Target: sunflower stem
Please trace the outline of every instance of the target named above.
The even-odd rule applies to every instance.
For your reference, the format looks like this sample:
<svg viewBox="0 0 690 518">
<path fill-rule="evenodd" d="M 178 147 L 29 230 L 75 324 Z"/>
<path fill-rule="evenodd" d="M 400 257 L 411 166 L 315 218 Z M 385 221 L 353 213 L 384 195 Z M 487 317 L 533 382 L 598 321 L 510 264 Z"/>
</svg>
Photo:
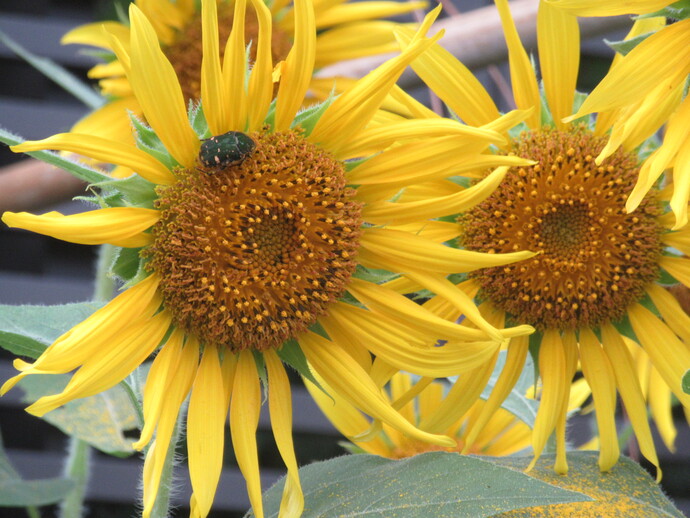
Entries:
<svg viewBox="0 0 690 518">
<path fill-rule="evenodd" d="M 109 274 L 109 270 L 117 254 L 117 248 L 111 245 L 105 244 L 100 246 L 96 266 L 96 275 L 94 285 L 93 299 L 97 301 L 108 301 L 112 298 L 115 286 L 115 279 Z"/>
<path fill-rule="evenodd" d="M 60 518 L 80 518 L 82 515 L 83 504 L 89 476 L 90 470 L 91 449 L 87 443 L 75 437 L 70 437 L 67 461 L 65 467 L 65 475 L 75 482 L 75 486 L 62 503 L 60 510 Z"/>
</svg>

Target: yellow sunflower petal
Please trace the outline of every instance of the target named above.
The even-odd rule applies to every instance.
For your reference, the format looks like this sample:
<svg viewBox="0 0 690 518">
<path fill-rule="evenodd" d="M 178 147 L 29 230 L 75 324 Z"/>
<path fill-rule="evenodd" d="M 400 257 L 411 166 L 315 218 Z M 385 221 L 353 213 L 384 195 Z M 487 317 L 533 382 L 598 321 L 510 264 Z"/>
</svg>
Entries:
<svg viewBox="0 0 690 518">
<path fill-rule="evenodd" d="M 316 48 L 316 31 L 313 7 L 311 3 L 304 0 L 295 0 L 294 5 L 295 27 L 294 33 L 295 41 L 285 61 L 278 91 L 276 102 L 275 127 L 277 131 L 283 131 L 289 129 L 296 113 L 302 105 L 313 73 Z"/>
<path fill-rule="evenodd" d="M 210 511 L 222 468 L 224 441 L 224 424 L 228 409 L 224 404 L 224 399 L 218 396 L 223 395 L 223 381 L 217 347 L 205 343 L 204 352 L 192 388 L 187 419 L 187 440 L 189 472 L 198 511 L 201 517 L 206 517 Z"/>
<path fill-rule="evenodd" d="M 672 2 L 668 0 L 627 0 L 623 2 L 619 0 L 544 0 L 558 8 L 570 10 L 575 14 L 582 16 L 611 16 L 629 14 L 642 14 L 651 13 L 669 5 Z"/>
<path fill-rule="evenodd" d="M 616 382 L 628 416 L 633 427 L 642 454 L 657 468 L 657 483 L 661 478 L 661 472 L 647 415 L 646 403 L 635 371 L 632 357 L 622 338 L 616 329 L 610 324 L 606 324 L 601 329 L 604 352 L 610 360 L 610 364 L 614 372 Z"/>
<path fill-rule="evenodd" d="M 674 422 L 672 410 L 672 396 L 671 391 L 663 378 L 657 369 L 651 368 L 649 374 L 649 388 L 648 399 L 651 415 L 661 438 L 666 446 L 672 453 L 676 452 L 675 442 L 678 432 Z"/>
<path fill-rule="evenodd" d="M 649 296 L 666 323 L 686 344 L 690 345 L 690 318 L 680 305 L 677 299 L 666 290 L 657 284 L 651 284 L 646 291 Z"/>
<path fill-rule="evenodd" d="M 566 375 L 566 359 L 563 344 L 559 332 L 555 330 L 547 330 L 543 336 L 539 352 L 539 369 L 542 382 L 542 395 L 532 434 L 532 444 L 535 456 L 528 466 L 528 470 L 533 468 L 540 456 L 548 439 L 554 430 L 558 419 L 558 411 L 561 406 L 564 392 L 568 391 L 570 382 Z"/>
<path fill-rule="evenodd" d="M 576 114 L 566 120 L 571 120 L 592 112 L 608 110 L 634 103 L 643 98 L 661 82 L 672 81 L 676 84 L 682 82 L 690 71 L 690 47 L 687 43 L 690 29 L 690 20 L 684 20 L 673 24 L 645 39 L 631 51 L 612 69 L 589 95 Z M 648 63 L 655 63 L 654 74 L 642 74 L 638 72 L 648 67 Z M 660 61 L 659 56 L 665 56 Z"/>
<path fill-rule="evenodd" d="M 362 235 L 359 256 L 362 261 L 371 258 L 381 263 L 386 263 L 389 259 L 405 266 L 402 270 L 389 269 L 389 271 L 401 271 L 410 270 L 415 271 L 455 273 L 466 272 L 481 268 L 496 266 L 501 266 L 533 257 L 534 253 L 526 251 L 503 254 L 488 254 L 456 249 L 432 242 L 420 237 L 398 231 L 381 228 L 368 228 Z"/>
<path fill-rule="evenodd" d="M 309 138 L 311 142 L 320 143 L 328 149 L 336 149 L 355 135 L 366 126 L 385 99 L 387 95 L 407 65 L 433 44 L 442 34 L 440 33 L 430 39 L 426 39 L 422 37 L 438 14 L 439 8 L 428 14 L 421 26 L 417 37 L 413 39 L 413 43 L 398 56 L 381 65 L 361 79 L 351 88 L 339 96 L 326 110 L 320 118 Z"/>
<path fill-rule="evenodd" d="M 391 17 L 397 15 L 407 13 L 415 9 L 421 9 L 426 7 L 427 3 L 423 1 L 414 1 L 402 3 L 393 1 L 380 1 L 352 2 L 344 2 L 340 5 L 336 5 L 317 13 L 316 18 L 316 27 L 323 29 L 328 27 L 367 20 L 372 20 Z"/>
<path fill-rule="evenodd" d="M 273 97 L 273 83 L 271 78 L 273 69 L 271 51 L 272 18 L 270 11 L 262 0 L 251 0 L 257 15 L 259 26 L 259 30 L 256 57 L 249 80 L 248 91 L 248 98 L 252 101 L 248 107 L 248 131 L 259 130 L 263 124 Z"/>
<path fill-rule="evenodd" d="M 513 93 L 517 107 L 523 110 L 534 109 L 527 120 L 528 126 L 533 129 L 538 129 L 541 124 L 541 115 L 540 111 L 541 101 L 536 77 L 530 60 L 522 44 L 513 20 L 507 0 L 496 0 L 496 5 L 500 16 L 509 55 L 509 62 Z"/>
<path fill-rule="evenodd" d="M 132 145 L 119 142 L 98 136 L 73 132 L 57 134 L 39 141 L 30 141 L 11 147 L 14 152 L 22 152 L 51 149 L 75 153 L 108 163 L 130 168 L 146 179 L 154 183 L 168 185 L 174 182 L 175 178 L 166 166 L 144 151 Z"/>
<path fill-rule="evenodd" d="M 660 266 L 676 279 L 686 286 L 690 287 L 690 262 L 689 258 L 679 257 L 662 256 L 659 262 Z"/>
<path fill-rule="evenodd" d="M 94 46 L 104 48 L 110 48 L 110 40 L 105 33 L 116 34 L 122 39 L 129 40 L 130 28 L 119 22 L 109 21 L 86 24 L 79 26 L 69 31 L 61 38 L 60 43 L 64 45 L 71 44 L 81 44 Z"/>
<path fill-rule="evenodd" d="M 639 304 L 634 304 L 627 312 L 636 335 L 652 362 L 663 378 L 665 382 L 683 405 L 690 406 L 690 395 L 683 393 L 681 386 L 681 380 L 690 362 L 690 350 L 675 335 L 670 329 L 651 312 Z"/>
<path fill-rule="evenodd" d="M 143 393 L 143 407 L 144 425 L 139 440 L 132 445 L 135 449 L 140 450 L 151 440 L 163 406 L 163 402 L 167 395 L 167 388 L 176 372 L 182 354 L 182 348 L 185 336 L 184 332 L 176 328 L 159 352 L 151 365 Z"/>
<path fill-rule="evenodd" d="M 478 126 L 489 123 L 500 116 L 498 109 L 488 93 L 468 68 L 459 61 L 449 52 L 439 45 L 435 45 L 410 64 L 419 76 L 444 102 L 459 118 L 469 125 Z M 396 36 L 402 48 L 406 48 L 413 39 L 413 31 L 401 27 L 396 32 Z"/>
<path fill-rule="evenodd" d="M 234 5 L 233 23 L 231 32 L 226 44 L 224 53 L 222 74 L 225 93 L 225 102 L 231 102 L 226 111 L 228 117 L 223 124 L 223 132 L 233 129 L 244 130 L 246 122 L 247 106 L 248 101 L 245 86 L 247 59 L 245 40 L 245 28 L 246 0 L 237 0 Z"/>
<path fill-rule="evenodd" d="M 9 226 L 15 228 L 21 228 L 73 243 L 94 245 L 107 243 L 117 246 L 136 248 L 149 244 L 152 240 L 151 235 L 144 232 L 158 221 L 160 214 L 158 210 L 130 207 L 115 207 L 102 209 L 66 216 L 54 211 L 41 215 L 35 215 L 24 212 L 18 213 L 5 212 L 1 220 Z"/>
<path fill-rule="evenodd" d="M 290 384 L 281 361 L 272 349 L 263 354 L 267 369 L 269 384 L 268 393 L 271 424 L 276 444 L 288 471 L 279 512 L 281 516 L 300 516 L 304 508 L 304 498 L 301 487 L 292 436 L 292 408 Z"/>
<path fill-rule="evenodd" d="M 201 97 L 204 108 L 204 114 L 212 134 L 217 135 L 222 134 L 230 130 L 229 119 L 226 109 L 228 107 L 227 92 L 224 87 L 220 61 L 217 10 L 216 0 L 203 0 L 201 6 L 202 38 L 201 90 Z"/>
<path fill-rule="evenodd" d="M 390 404 L 381 394 L 379 389 L 360 365 L 341 348 L 338 343 L 331 342 L 311 332 L 307 332 L 298 338 L 299 343 L 309 362 L 318 374 L 339 394 L 353 405 L 375 418 L 379 419 L 396 429 L 414 438 L 437 445 L 451 447 L 455 446 L 455 441 L 448 437 L 426 433 L 420 430 L 407 421 L 394 410 Z"/>
<path fill-rule="evenodd" d="M 164 391 L 165 396 L 161 400 L 162 405 L 159 418 L 156 424 L 156 438 L 149 448 L 145 459 L 143 475 L 143 518 L 149 518 L 153 510 L 160 484 L 160 480 L 169 448 L 171 439 L 176 423 L 178 414 L 191 388 L 198 366 L 199 347 L 197 341 L 189 338 L 181 351 L 176 371 L 169 373 L 168 384 Z"/>
<path fill-rule="evenodd" d="M 537 30 L 540 63 L 546 98 L 556 127 L 563 130 L 567 125 L 560 120 L 564 117 L 571 114 L 572 110 L 579 66 L 580 46 L 579 27 L 576 17 L 552 6 L 545 2 L 540 2 L 538 11 Z"/>
<path fill-rule="evenodd" d="M 401 224 L 454 214 L 462 212 L 480 203 L 490 196 L 509 170 L 507 167 L 501 167 L 496 169 L 480 182 L 468 188 L 453 194 L 441 197 L 435 197 L 407 203 L 382 201 L 370 203 L 364 206 L 362 214 L 366 221 L 376 224 Z"/>
<path fill-rule="evenodd" d="M 342 61 L 391 52 L 398 50 L 393 37 L 393 30 L 398 26 L 393 22 L 378 20 L 366 22 L 353 23 L 334 27 L 317 35 L 315 69 L 320 69 L 326 66 Z M 366 38 L 361 37 L 366 33 Z"/>
<path fill-rule="evenodd" d="M 89 360 L 74 374 L 66 387 L 60 394 L 42 397 L 26 409 L 30 414 L 40 416 L 72 400 L 85 397 L 105 391 L 121 381 L 146 359 L 159 345 L 169 328 L 171 321 L 171 315 L 164 311 L 147 320 L 143 320 L 136 325 L 129 325 L 124 332 L 103 351 Z"/>
<path fill-rule="evenodd" d="M 690 145 L 687 140 L 678 153 L 675 159 L 675 165 L 673 169 L 673 180 L 674 188 L 673 195 L 670 202 L 670 206 L 676 217 L 676 222 L 672 229 L 676 230 L 681 228 L 688 224 L 688 202 L 690 198 Z"/>
<path fill-rule="evenodd" d="M 442 402 L 437 408 L 435 413 L 422 419 L 419 425 L 423 430 L 435 433 L 445 430 L 465 414 L 479 397 L 484 389 L 493 371 L 500 350 L 496 349 L 490 359 L 478 367 L 461 375 L 455 382 Z"/>
<path fill-rule="evenodd" d="M 640 177 L 626 203 L 626 210 L 631 213 L 639 204 L 657 179 L 671 164 L 673 159 L 683 146 L 687 147 L 687 143 L 690 136 L 690 97 L 685 99 L 676 112 L 669 117 L 663 144 L 643 163 L 640 172 Z"/>
<path fill-rule="evenodd" d="M 336 304 L 331 307 L 328 316 L 319 320 L 332 338 L 344 336 L 350 341 L 359 340 L 363 341 L 371 352 L 399 370 L 403 370 L 424 376 L 437 377 L 450 376 L 473 369 L 487 361 L 497 349 L 495 341 L 450 343 L 442 347 L 430 347 L 434 343 L 424 344 L 428 347 L 410 345 L 405 339 L 406 335 L 405 328 L 400 324 L 384 320 L 368 311 L 348 304 Z"/>
<path fill-rule="evenodd" d="M 233 392 L 230 408 L 230 427 L 233 446 L 239 467 L 246 481 L 248 493 L 253 512 L 257 518 L 263 518 L 263 507 L 257 450 L 256 436 L 261 404 L 261 398 L 258 374 L 252 352 L 244 349 L 239 355 L 234 381 Z"/>
<path fill-rule="evenodd" d="M 161 140 L 170 154 L 182 165 L 189 169 L 193 168 L 200 146 L 199 140 L 189 123 L 183 95 L 174 69 L 161 50 L 155 33 L 150 23 L 135 4 L 130 4 L 130 19 L 132 28 L 130 57 L 131 67 L 129 78 L 147 121 Z"/>
<path fill-rule="evenodd" d="M 472 419 L 470 429 L 465 439 L 465 447 L 463 451 L 464 454 L 468 453 L 470 448 L 477 440 L 484 427 L 499 408 L 514 386 L 521 374 L 526 360 L 529 344 L 529 339 L 525 336 L 521 336 L 513 339 L 510 343 L 507 354 L 505 364 L 493 389 L 490 395 L 476 417 Z"/>
<path fill-rule="evenodd" d="M 408 298 L 394 291 L 383 286 L 352 277 L 347 290 L 356 298 L 375 312 L 381 312 L 391 319 L 397 318 L 403 323 L 407 323 L 427 332 L 434 333 L 440 338 L 451 340 L 476 340 L 484 338 L 485 334 L 479 330 L 457 325 L 436 316 Z"/>
<path fill-rule="evenodd" d="M 126 98 L 113 100 L 103 105 L 78 121 L 71 129 L 72 133 L 90 134 L 133 145 L 135 144 L 134 135 L 131 128 L 131 122 L 128 114 L 128 110 L 136 114 L 141 112 L 135 97 L 131 96 Z"/>
<path fill-rule="evenodd" d="M 601 471 L 608 471 L 615 465 L 620 455 L 615 422 L 616 400 L 616 388 L 614 371 L 596 336 L 588 327 L 580 330 L 579 336 L 580 340 L 580 356 L 583 372 L 592 390 L 596 411 L 596 416 L 600 445 L 599 467 Z"/>
</svg>

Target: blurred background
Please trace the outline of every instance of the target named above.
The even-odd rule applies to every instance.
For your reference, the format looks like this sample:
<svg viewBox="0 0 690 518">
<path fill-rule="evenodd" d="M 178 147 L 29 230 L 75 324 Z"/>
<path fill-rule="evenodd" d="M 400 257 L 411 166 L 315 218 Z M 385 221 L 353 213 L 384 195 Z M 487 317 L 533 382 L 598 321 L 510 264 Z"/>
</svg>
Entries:
<svg viewBox="0 0 690 518">
<path fill-rule="evenodd" d="M 74 245 L 23 231 L 9 230 L 0 223 L 0 304 L 56 304 L 89 300 L 91 296 L 96 251 L 93 247 Z M 113 0 L 1 0 L 0 5 L 0 30 L 35 54 L 52 59 L 86 81 L 86 72 L 96 61 L 77 46 L 61 46 L 59 40 L 64 33 L 78 25 L 98 20 L 117 19 Z M 37 139 L 68 130 L 86 111 L 84 105 L 22 60 L 0 41 L 0 126 L 28 139 Z M 33 479 L 58 476 L 61 472 L 66 450 L 67 438 L 51 425 L 24 412 L 19 389 L 0 399 L 0 430 L 9 459 L 24 478 Z M 142 460 L 137 454 L 127 458 L 115 458 L 95 451 L 92 465 L 93 473 L 87 493 L 85 516 L 96 518 L 127 517 L 136 515 Z M 293 399 L 295 445 L 300 465 L 344 454 L 338 443 L 341 438 L 319 411 L 295 375 Z M 679 428 L 676 454 L 670 454 L 659 440 L 658 449 L 664 474 L 662 486 L 680 509 L 690 516 L 690 432 L 680 411 L 675 417 Z M 597 34 L 583 40 L 579 90 L 588 91 L 605 74 L 613 54 L 602 41 L 602 36 L 614 41 L 623 37 L 628 20 L 618 20 L 596 28 Z M 500 38 L 501 48 L 489 49 L 468 56 L 468 62 L 502 109 L 511 109 L 507 96 L 509 80 Z M 211 517 L 241 517 L 248 506 L 243 480 L 228 446 L 224 462 L 225 466 Z M 26 207 L 0 206 L 0 210 L 29 210 L 41 213 L 56 210 L 66 214 L 83 211 L 83 204 L 69 199 L 84 189 L 73 183 L 63 193 L 57 192 L 26 202 Z M 263 414 L 258 438 L 264 488 L 268 488 L 284 471 L 266 418 Z M 471 23 L 487 11 L 472 11 L 493 5 L 489 0 L 456 0 L 443 11 L 457 16 L 452 20 L 469 43 L 476 30 Z M 187 516 L 190 487 L 185 466 L 181 463 L 174 491 L 175 516 Z M 0 143 L 0 200 L 4 188 L 3 177 L 26 158 L 12 153 Z M 591 423 L 588 416 L 578 416 L 571 423 L 570 438 L 575 445 L 588 439 Z M 12 355 L 0 349 L 0 383 L 13 375 Z M 414 77 L 405 77 L 417 99 L 430 103 L 428 90 L 415 85 Z M 26 516 L 24 510 L 0 507 L 0 517 Z M 42 517 L 55 516 L 55 508 L 42 508 Z M 127 0 L 119 0 L 122 11 L 126 12 Z M 518 0 L 514 4 L 527 5 L 527 0 Z M 464 38 L 455 35 L 457 44 Z M 23 189 L 39 188 L 28 184 Z"/>
</svg>

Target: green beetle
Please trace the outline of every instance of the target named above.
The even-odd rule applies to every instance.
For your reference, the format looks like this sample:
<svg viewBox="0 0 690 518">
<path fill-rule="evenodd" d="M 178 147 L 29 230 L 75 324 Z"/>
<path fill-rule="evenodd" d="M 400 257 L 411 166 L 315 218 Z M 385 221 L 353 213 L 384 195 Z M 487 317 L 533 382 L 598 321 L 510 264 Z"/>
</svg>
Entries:
<svg viewBox="0 0 690 518">
<path fill-rule="evenodd" d="M 206 139 L 202 144 L 199 153 L 199 160 L 205 166 L 210 168 L 217 167 L 225 167 L 242 164 L 253 152 L 256 147 L 256 142 L 250 137 L 244 133 L 236 131 L 229 131 L 229 132 Z"/>
</svg>

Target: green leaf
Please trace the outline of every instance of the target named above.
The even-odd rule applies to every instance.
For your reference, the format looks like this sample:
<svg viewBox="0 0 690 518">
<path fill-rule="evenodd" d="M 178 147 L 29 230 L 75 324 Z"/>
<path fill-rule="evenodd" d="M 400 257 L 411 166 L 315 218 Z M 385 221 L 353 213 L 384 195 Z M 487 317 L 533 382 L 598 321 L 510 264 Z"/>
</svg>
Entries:
<svg viewBox="0 0 690 518">
<path fill-rule="evenodd" d="M 24 48 L 18 43 L 0 30 L 0 40 L 19 57 L 24 60 L 37 70 L 53 81 L 82 102 L 91 109 L 95 109 L 100 107 L 105 103 L 105 99 L 100 95 L 89 85 L 83 82 L 63 67 L 51 60 L 47 58 L 37 56 Z"/>
<path fill-rule="evenodd" d="M 345 516 L 367 518 L 389 518 L 393 516 L 408 518 L 463 518 L 477 518 L 493 516 L 498 513 L 540 504 L 585 501 L 590 499 L 579 493 L 558 488 L 535 479 L 527 475 L 493 463 L 486 459 L 444 452 L 431 452 L 401 460 L 392 460 L 370 455 L 352 455 L 315 463 L 300 469 L 300 477 L 305 497 L 304 518 Z M 284 483 L 284 478 L 264 494 L 265 518 L 277 516 Z"/>
<path fill-rule="evenodd" d="M 75 484 L 69 479 L 57 478 L 29 481 L 22 480 L 19 474 L 13 467 L 5 453 L 1 439 L 0 442 L 0 507 L 22 507 L 46 505 L 60 502 Z"/>
<path fill-rule="evenodd" d="M 68 172 L 74 176 L 91 184 L 113 180 L 111 177 L 99 171 L 84 164 L 62 156 L 50 151 L 33 151 L 24 153 L 44 162 L 51 164 Z M 10 146 L 18 145 L 26 140 L 0 127 L 0 141 Z"/>
<path fill-rule="evenodd" d="M 125 437 L 123 432 L 137 427 L 137 416 L 128 395 L 121 386 L 117 385 L 110 389 L 92 396 L 72 401 L 46 414 L 43 419 L 59 429 L 67 435 L 75 437 L 110 455 L 127 456 L 133 453 L 132 440 Z M 32 375 L 21 380 L 17 385 L 25 391 L 22 402 L 29 404 L 34 402 L 43 396 L 60 393 L 67 384 L 71 375 Z"/>
<path fill-rule="evenodd" d="M 684 374 L 681 381 L 681 384 L 683 392 L 687 394 L 690 394 L 690 369 L 688 369 Z"/>
<path fill-rule="evenodd" d="M 610 41 L 604 38 L 604 42 L 615 51 L 619 53 L 624 56 L 628 54 L 629 52 L 643 41 L 653 34 L 655 32 L 649 32 L 626 40 L 616 41 Z"/>
<path fill-rule="evenodd" d="M 123 280 L 128 281 L 136 276 L 140 269 L 141 261 L 139 253 L 142 249 L 140 248 L 120 248 L 112 267 L 112 272 Z"/>
<path fill-rule="evenodd" d="M 510 514 L 511 518 L 530 518 L 552 516 L 619 516 L 628 518 L 667 517 L 683 518 L 683 514 L 665 497 L 659 485 L 655 483 L 646 471 L 633 461 L 625 457 L 621 457 L 616 465 L 608 473 L 601 473 L 598 466 L 598 452 L 570 451 L 568 455 L 568 464 L 569 468 L 567 476 L 559 475 L 553 471 L 555 455 L 542 455 L 537 464 L 527 475 L 564 489 L 580 491 L 595 500 L 582 504 L 558 505 L 554 503 L 542 502 L 543 509 L 526 509 Z M 495 464 L 513 469 L 521 473 L 531 461 L 531 457 L 503 457 L 491 459 Z"/>
<path fill-rule="evenodd" d="M 22 306 L 0 305 L 0 346 L 14 353 L 36 358 L 42 353 L 46 346 L 50 344 L 61 335 L 72 327 L 85 319 L 105 304 L 101 302 L 86 302 L 52 306 L 42 306 L 26 305 Z"/>
</svg>

